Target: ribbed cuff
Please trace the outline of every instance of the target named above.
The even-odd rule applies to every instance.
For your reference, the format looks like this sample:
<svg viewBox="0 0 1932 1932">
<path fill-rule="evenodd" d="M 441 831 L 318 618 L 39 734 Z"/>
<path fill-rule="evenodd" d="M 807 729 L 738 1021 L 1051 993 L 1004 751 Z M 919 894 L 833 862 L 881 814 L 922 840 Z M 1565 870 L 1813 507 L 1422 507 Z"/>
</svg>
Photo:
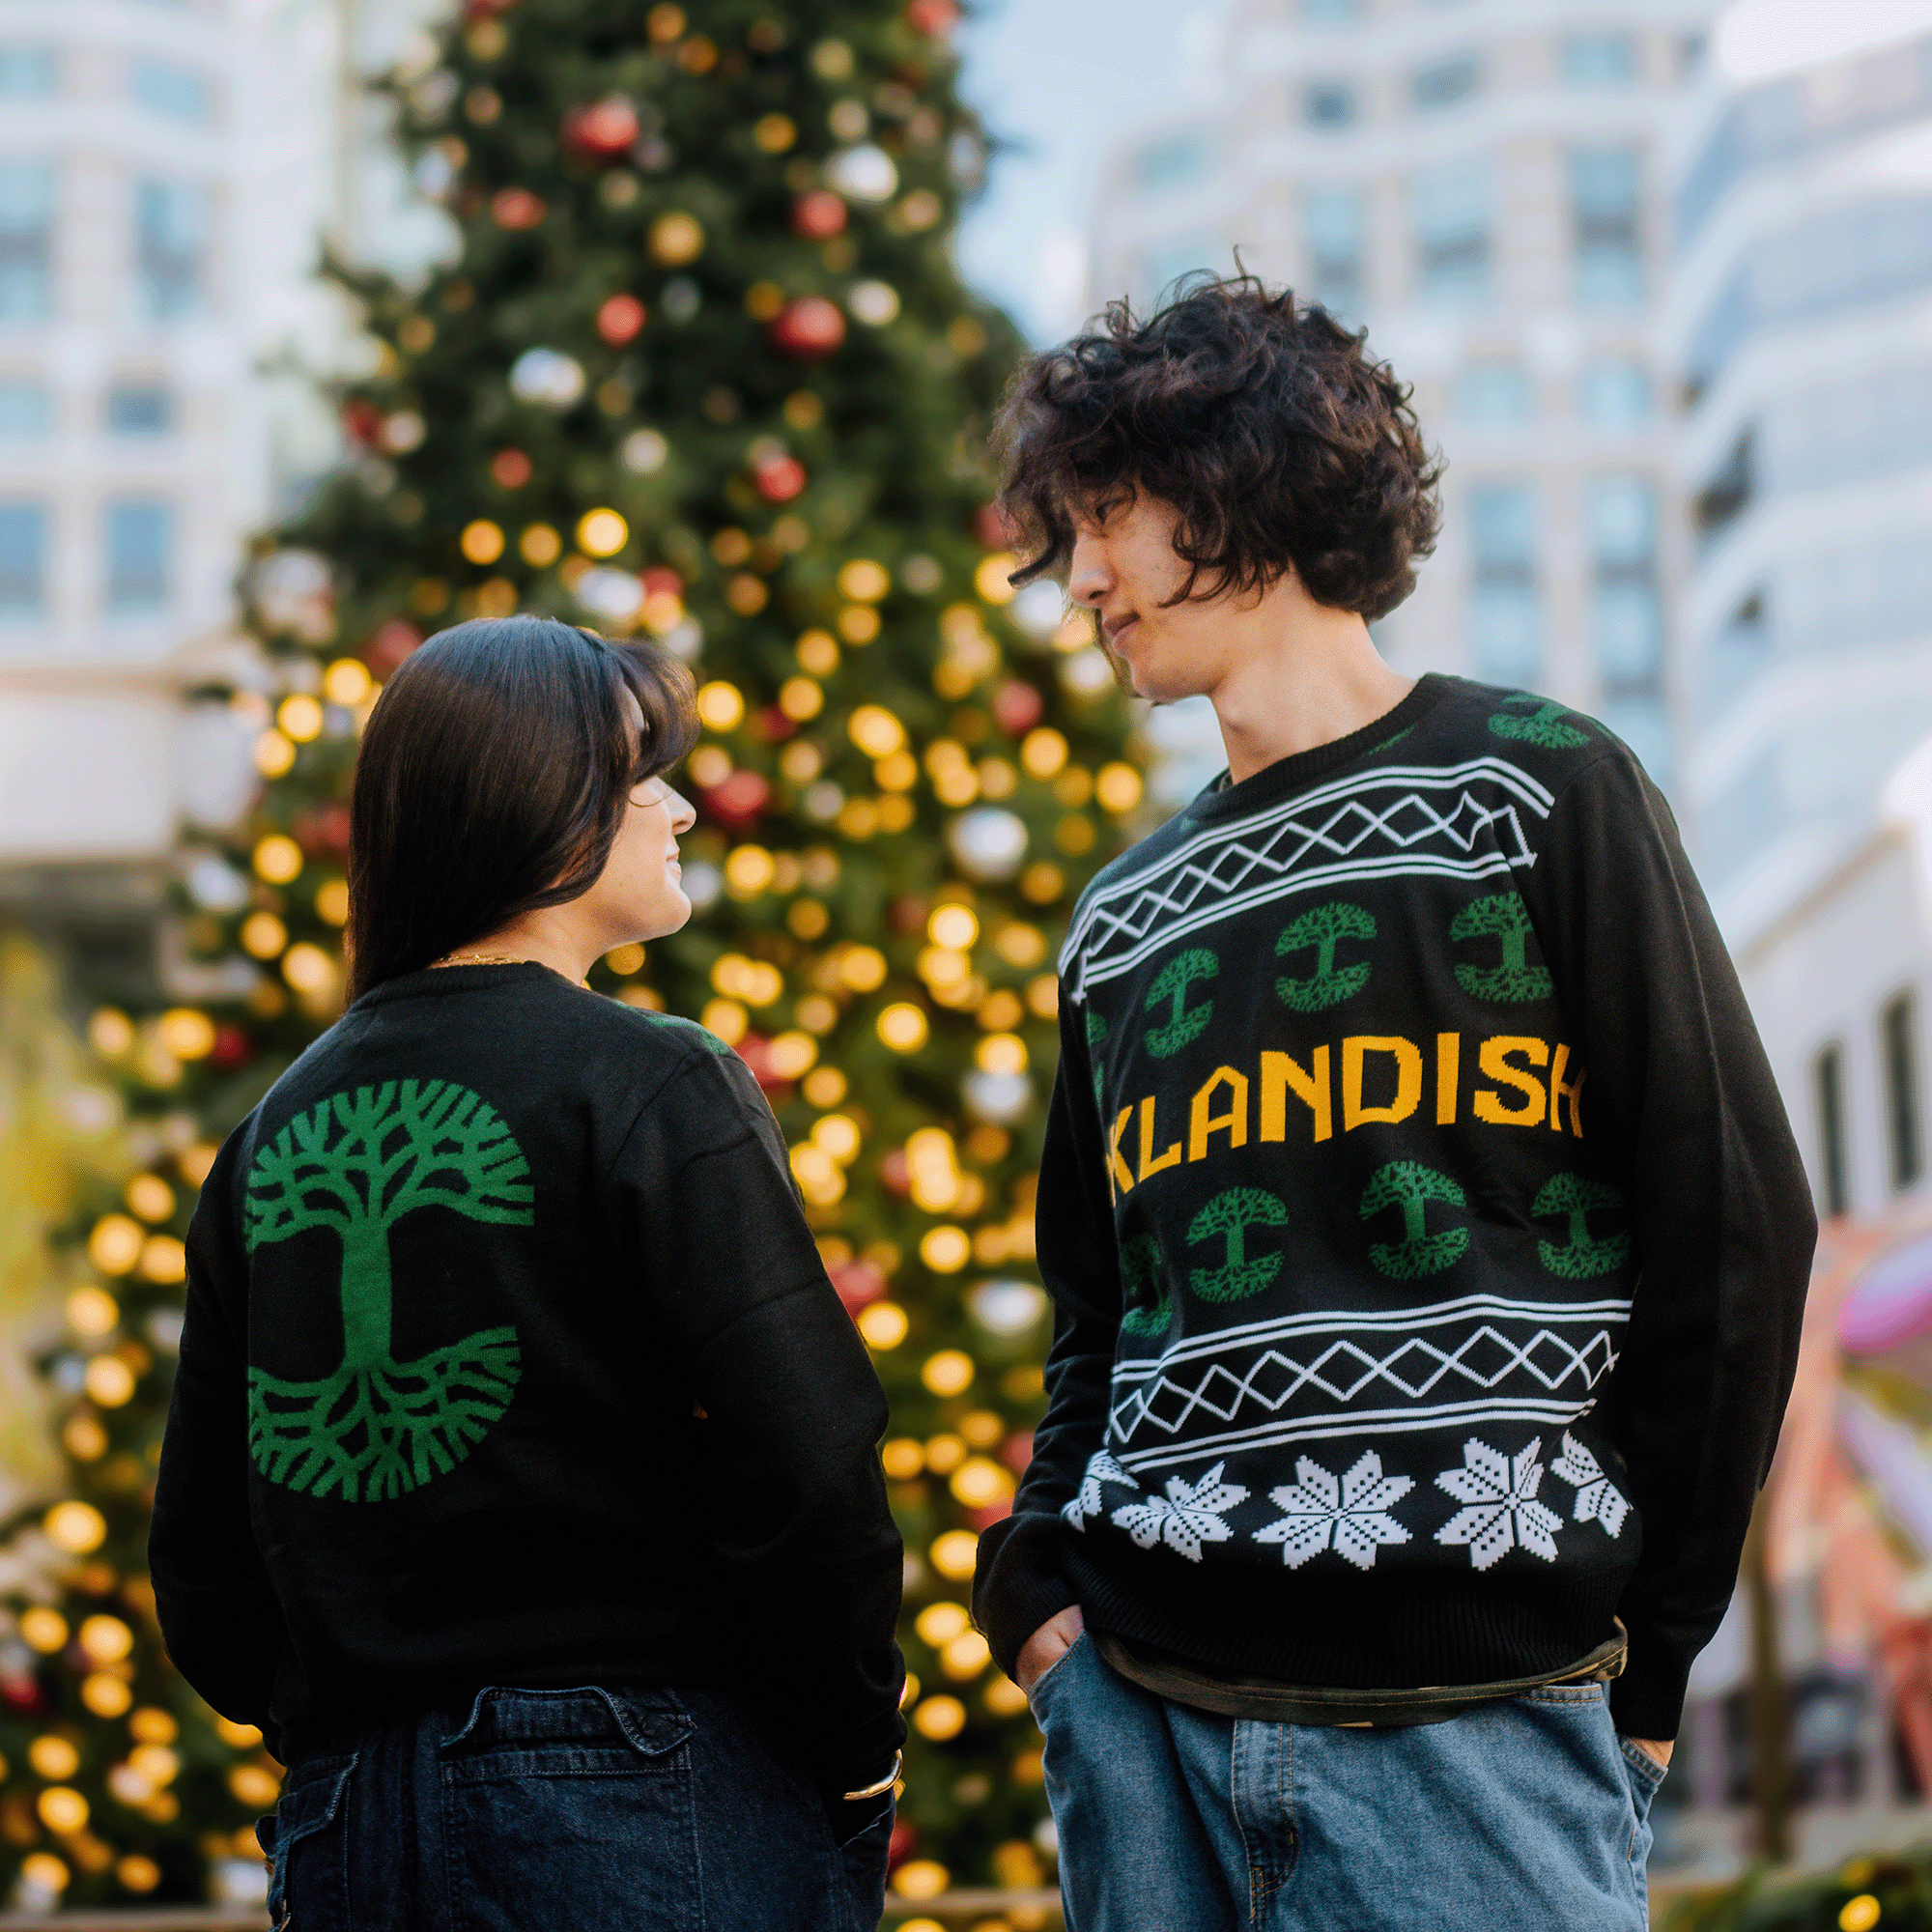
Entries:
<svg viewBox="0 0 1932 1932">
<path fill-rule="evenodd" d="M 1624 1612 L 1630 1633 L 1629 1660 L 1624 1673 L 1609 1686 L 1609 1702 L 1616 1729 L 1624 1736 L 1665 1742 L 1675 1740 L 1680 1727 L 1690 1670 L 1697 1651 L 1673 1642 L 1654 1625 L 1632 1619 Z"/>
<path fill-rule="evenodd" d="M 1061 1569 L 1058 1552 L 1059 1517 L 1031 1513 L 1009 1518 L 985 1530 L 980 1541 L 972 1603 L 974 1621 L 987 1638 L 995 1662 L 1009 1677 L 1014 1677 L 1018 1654 L 1034 1633 L 1079 1599 Z"/>
</svg>

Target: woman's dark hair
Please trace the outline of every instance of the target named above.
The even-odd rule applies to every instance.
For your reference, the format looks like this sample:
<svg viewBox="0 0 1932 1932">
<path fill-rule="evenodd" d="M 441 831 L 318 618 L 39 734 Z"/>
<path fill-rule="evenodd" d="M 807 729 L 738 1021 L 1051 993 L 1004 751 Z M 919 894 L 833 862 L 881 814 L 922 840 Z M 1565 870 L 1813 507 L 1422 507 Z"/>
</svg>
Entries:
<svg viewBox="0 0 1932 1932">
<path fill-rule="evenodd" d="M 393 672 L 367 722 L 354 781 L 348 861 L 350 998 L 472 943 L 520 914 L 578 898 L 595 883 L 608 860 L 633 787 L 679 762 L 697 735 L 692 677 L 682 664 L 651 644 L 617 644 L 551 618 L 519 616 L 461 623 L 431 638 Z M 638 735 L 624 699 L 633 694 L 644 721 Z"/>
<path fill-rule="evenodd" d="M 1018 526 L 1027 554 L 1014 582 L 1065 569 L 1071 558 L 1075 511 L 1101 518 L 1145 492 L 1179 512 L 1174 546 L 1190 572 L 1175 602 L 1201 593 L 1263 589 L 1292 567 L 1313 600 L 1374 620 L 1393 610 L 1415 586 L 1414 561 L 1433 551 L 1440 520 L 1435 489 L 1441 468 L 1425 447 L 1405 386 L 1323 309 L 1242 275 L 1187 284 L 1156 314 L 1138 320 L 1124 299 L 1107 307 L 1104 332 L 1083 334 L 1024 363 L 1009 388 L 994 434 L 1005 478 L 999 505 Z"/>
</svg>

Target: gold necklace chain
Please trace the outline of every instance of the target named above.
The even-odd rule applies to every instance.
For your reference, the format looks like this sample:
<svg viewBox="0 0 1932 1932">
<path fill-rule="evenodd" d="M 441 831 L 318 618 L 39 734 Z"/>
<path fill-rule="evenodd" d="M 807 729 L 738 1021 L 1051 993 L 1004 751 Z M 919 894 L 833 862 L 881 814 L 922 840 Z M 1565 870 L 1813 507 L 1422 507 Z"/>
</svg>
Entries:
<svg viewBox="0 0 1932 1932">
<path fill-rule="evenodd" d="M 488 965 L 492 964 L 531 963 L 524 956 L 496 953 L 465 952 L 453 952 L 432 961 L 429 970 L 433 970 L 464 964 Z"/>
</svg>

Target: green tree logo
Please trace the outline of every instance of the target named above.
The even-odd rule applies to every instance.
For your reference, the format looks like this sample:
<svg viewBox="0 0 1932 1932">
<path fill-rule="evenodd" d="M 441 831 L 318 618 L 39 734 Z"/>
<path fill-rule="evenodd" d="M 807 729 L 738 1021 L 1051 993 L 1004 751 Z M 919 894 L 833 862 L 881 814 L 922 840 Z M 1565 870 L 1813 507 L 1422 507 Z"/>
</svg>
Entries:
<svg viewBox="0 0 1932 1932">
<path fill-rule="evenodd" d="M 1280 998 L 1294 1011 L 1308 1013 L 1325 1009 L 1359 993 L 1369 982 L 1372 963 L 1362 959 L 1337 972 L 1335 965 L 1336 945 L 1343 939 L 1372 940 L 1378 935 L 1374 916 L 1356 904 L 1338 900 L 1314 908 L 1302 914 L 1279 935 L 1274 949 L 1277 958 L 1313 948 L 1316 953 L 1314 974 L 1306 979 L 1279 977 L 1275 983 Z"/>
<path fill-rule="evenodd" d="M 1146 1030 L 1145 1040 L 1148 1051 L 1155 1058 L 1172 1057 L 1198 1037 L 1209 1023 L 1214 1006 L 1211 997 L 1190 1011 L 1185 1006 L 1188 987 L 1198 981 L 1213 980 L 1218 973 L 1218 956 L 1210 950 L 1194 948 L 1168 960 L 1149 991 L 1144 1004 L 1145 1011 L 1157 1011 L 1164 1003 L 1171 1007 L 1167 1023 Z"/>
<path fill-rule="evenodd" d="M 1558 750 L 1582 748 L 1592 742 L 1587 734 L 1560 721 L 1567 715 L 1564 706 L 1527 692 L 1519 692 L 1502 700 L 1507 705 L 1527 705 L 1535 708 L 1534 716 L 1517 716 L 1505 711 L 1492 716 L 1488 722 L 1491 732 L 1503 737 L 1530 743 L 1546 749 Z"/>
<path fill-rule="evenodd" d="M 1427 1205 L 1433 1202 L 1460 1208 L 1467 1206 L 1463 1189 L 1452 1178 L 1413 1161 L 1404 1160 L 1383 1165 L 1370 1179 L 1361 1198 L 1358 1213 L 1364 1222 L 1394 1207 L 1403 1214 L 1404 1237 L 1400 1244 L 1378 1243 L 1370 1246 L 1370 1259 L 1379 1271 L 1395 1280 L 1412 1280 L 1438 1273 L 1458 1260 L 1469 1245 L 1467 1227 L 1451 1227 L 1430 1234 L 1426 1224 Z"/>
<path fill-rule="evenodd" d="M 1120 1258 L 1121 1274 L 1127 1307 L 1121 1323 L 1123 1332 L 1142 1338 L 1165 1332 L 1171 1319 L 1172 1304 L 1156 1236 L 1143 1233 L 1128 1236 L 1122 1244 Z"/>
<path fill-rule="evenodd" d="M 1190 1224 L 1187 1238 L 1191 1245 L 1221 1237 L 1225 1242 L 1224 1264 L 1215 1268 L 1192 1268 L 1188 1274 L 1191 1291 L 1207 1301 L 1221 1303 L 1244 1300 L 1262 1293 L 1274 1279 L 1282 1267 L 1282 1254 L 1274 1252 L 1249 1258 L 1245 1249 L 1246 1230 L 1256 1227 L 1287 1227 L 1290 1218 L 1286 1207 L 1277 1197 L 1264 1190 L 1244 1187 L 1226 1190 L 1210 1200 Z"/>
<path fill-rule="evenodd" d="M 291 1121 L 256 1157 L 245 1193 L 245 1236 L 248 1252 L 313 1227 L 328 1228 L 342 1243 L 339 1289 L 344 1336 L 344 1359 L 333 1374 L 317 1381 L 289 1381 L 249 1367 L 249 1453 L 264 1475 L 296 1491 L 351 1501 L 393 1498 L 455 1467 L 504 1412 L 520 1375 L 520 1350 L 514 1326 L 480 1331 L 403 1364 L 392 1357 L 389 1233 L 408 1213 L 440 1205 L 479 1222 L 528 1227 L 534 1219 L 528 1163 L 499 1115 L 469 1089 L 446 1082 L 407 1080 L 332 1095 Z"/>
<path fill-rule="evenodd" d="M 1585 1279 L 1614 1271 L 1627 1261 L 1632 1247 L 1629 1232 L 1593 1237 L 1586 1219 L 1592 1210 L 1622 1209 L 1624 1203 L 1618 1190 L 1607 1182 L 1566 1173 L 1553 1176 L 1539 1192 L 1530 1209 L 1534 1218 L 1568 1217 L 1569 1243 L 1560 1247 L 1548 1240 L 1539 1240 L 1538 1251 L 1545 1267 L 1564 1279 Z"/>
<path fill-rule="evenodd" d="M 1470 901 L 1456 915 L 1449 929 L 1452 943 L 1492 935 L 1500 942 L 1501 964 L 1488 968 L 1458 962 L 1454 974 L 1461 988 L 1476 997 L 1496 1002 L 1520 1003 L 1548 998 L 1553 993 L 1553 981 L 1546 966 L 1526 964 L 1525 944 L 1534 932 L 1526 906 L 1520 894 L 1513 891 Z"/>
</svg>

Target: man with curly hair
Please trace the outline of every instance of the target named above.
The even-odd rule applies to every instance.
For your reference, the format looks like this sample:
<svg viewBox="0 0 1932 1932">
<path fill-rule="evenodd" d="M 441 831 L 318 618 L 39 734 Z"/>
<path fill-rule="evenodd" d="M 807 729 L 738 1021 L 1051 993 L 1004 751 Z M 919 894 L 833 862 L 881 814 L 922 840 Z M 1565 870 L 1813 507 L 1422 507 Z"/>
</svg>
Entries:
<svg viewBox="0 0 1932 1932">
<path fill-rule="evenodd" d="M 1037 1196 L 1038 1261 L 1057 1308 L 1046 1413 L 1011 1516 L 981 1538 L 974 1613 L 1041 1722 L 1069 1932 L 1440 1926 L 1639 1932 L 1650 1808 L 1669 1758 L 1691 1662 L 1721 1619 L 1790 1385 L 1815 1229 L 1805 1179 L 1740 987 L 1660 793 L 1603 724 L 1541 695 L 1391 669 L 1367 628 L 1406 597 L 1437 533 L 1436 477 L 1404 387 L 1328 315 L 1246 278 L 1193 286 L 1146 321 L 1126 311 L 1022 369 L 1002 415 L 1006 506 L 1029 545 L 1020 578 L 1063 572 L 1131 690 L 1157 704 L 1205 694 L 1217 715 L 1229 770 L 1180 813 L 1102 871 L 1080 900 L 1060 964 L 1062 1048 Z"/>
</svg>

